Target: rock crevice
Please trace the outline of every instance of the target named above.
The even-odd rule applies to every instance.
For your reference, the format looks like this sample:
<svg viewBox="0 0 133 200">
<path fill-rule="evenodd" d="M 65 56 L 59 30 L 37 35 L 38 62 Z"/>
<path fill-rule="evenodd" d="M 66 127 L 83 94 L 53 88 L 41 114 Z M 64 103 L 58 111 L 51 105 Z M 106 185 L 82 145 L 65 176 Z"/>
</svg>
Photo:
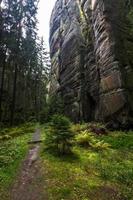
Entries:
<svg viewBox="0 0 133 200">
<path fill-rule="evenodd" d="M 109 1 L 105 0 L 57 0 L 51 16 L 50 29 L 50 48 L 52 65 L 51 80 L 51 93 L 59 93 L 64 100 L 66 113 L 75 121 L 83 120 L 88 121 L 96 120 L 107 121 L 112 118 L 118 117 L 122 121 L 127 120 L 132 117 L 133 109 L 133 59 L 131 55 L 133 52 L 132 43 L 127 41 L 127 35 L 122 33 L 121 29 L 125 31 L 126 24 L 128 20 L 128 14 L 131 12 L 125 8 L 124 0 L 115 0 Z M 128 32 L 130 32 L 131 27 L 129 26 Z M 130 36 L 131 39 L 132 32 Z"/>
</svg>

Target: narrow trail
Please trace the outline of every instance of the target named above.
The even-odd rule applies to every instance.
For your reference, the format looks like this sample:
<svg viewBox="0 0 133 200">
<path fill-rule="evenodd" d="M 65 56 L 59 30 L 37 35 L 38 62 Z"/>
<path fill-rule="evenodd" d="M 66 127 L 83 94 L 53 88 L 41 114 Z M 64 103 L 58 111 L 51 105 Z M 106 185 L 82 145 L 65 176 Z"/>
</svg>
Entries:
<svg viewBox="0 0 133 200">
<path fill-rule="evenodd" d="M 21 167 L 20 173 L 11 190 L 10 199 L 11 200 L 47 200 L 46 189 L 44 178 L 44 174 L 42 174 L 41 166 L 41 162 L 39 158 L 40 146 L 41 137 L 40 136 L 40 130 L 38 129 L 37 128 L 35 132 L 33 135 L 32 139 L 29 143 L 29 151 L 26 157 L 26 158 L 22 164 L 22 169 Z"/>
</svg>

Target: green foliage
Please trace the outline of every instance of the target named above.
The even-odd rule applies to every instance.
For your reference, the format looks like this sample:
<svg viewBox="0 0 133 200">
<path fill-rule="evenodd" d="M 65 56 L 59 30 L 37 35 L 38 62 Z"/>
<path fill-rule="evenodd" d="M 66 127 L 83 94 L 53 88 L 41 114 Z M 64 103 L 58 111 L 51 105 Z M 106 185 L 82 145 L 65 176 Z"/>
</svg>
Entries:
<svg viewBox="0 0 133 200">
<path fill-rule="evenodd" d="M 27 124 L 22 125 L 18 127 L 10 128 L 6 128 L 1 130 L 0 133 L 0 142 L 4 141 L 5 140 L 9 140 L 15 137 L 17 137 L 21 135 L 30 133 L 34 132 L 35 126 L 35 125 L 31 123 L 27 123 Z"/>
<path fill-rule="evenodd" d="M 119 199 L 132 200 L 133 194 L 133 153 L 132 148 L 133 144 L 133 131 L 125 133 L 123 132 L 113 132 L 108 135 L 104 136 L 97 136 L 96 138 L 99 142 L 104 141 L 104 143 L 108 143 L 111 147 L 107 149 L 105 147 L 104 151 L 97 151 L 93 148 L 82 148 L 77 144 L 73 149 L 75 158 L 71 156 L 59 157 L 54 156 L 48 152 L 42 153 L 42 160 L 44 163 L 44 169 L 46 176 L 47 184 L 47 188 L 49 195 L 49 200 L 70 199 L 74 199 L 79 200 L 83 199 L 90 200 L 88 199 L 99 200 L 117 200 Z M 78 129 L 76 125 L 76 130 L 80 130 L 80 126 L 78 124 Z"/>
<path fill-rule="evenodd" d="M 0 144 L 0 199 L 5 200 L 5 199 L 9 199 L 8 194 L 9 196 L 9 188 L 13 181 L 16 177 L 20 163 L 24 157 L 28 149 L 28 145 L 27 142 L 31 136 L 31 135 L 28 131 L 28 135 L 27 132 L 25 125 L 23 128 L 26 132 L 24 132 L 24 135 L 20 135 L 17 137 L 15 137 L 7 141 L 2 141 Z M 14 129 L 11 129 L 11 133 L 8 128 L 6 131 L 5 129 L 6 135 L 8 130 L 8 138 L 11 134 L 12 136 L 12 130 Z M 19 130 L 21 128 L 19 127 L 18 127 Z M 17 127 L 15 128 L 16 129 L 18 128 Z M 30 131 L 30 126 L 29 129 Z"/>
<path fill-rule="evenodd" d="M 126 149 L 133 150 L 133 136 L 132 131 L 130 131 L 126 133 L 125 133 L 121 131 L 118 131 L 114 132 L 107 137 L 106 136 L 102 136 L 101 139 L 102 139 L 106 142 L 110 144 L 112 145 L 110 146 L 114 149 L 118 149 L 121 150 L 125 149 L 126 151 Z"/>
<path fill-rule="evenodd" d="M 52 123 L 53 128 L 57 131 L 59 130 L 62 131 L 60 130 L 67 131 L 70 129 L 71 123 L 70 121 L 67 117 L 60 115 L 57 114 L 53 116 L 51 121 Z"/>
<path fill-rule="evenodd" d="M 74 136 L 72 131 L 70 129 L 71 124 L 70 120 L 67 117 L 59 115 L 55 115 L 52 117 L 50 130 L 47 132 L 46 139 L 45 141 L 48 148 L 51 148 L 55 150 L 59 153 L 62 154 L 66 154 L 71 152 L 72 140 Z"/>
<path fill-rule="evenodd" d="M 72 124 L 71 129 L 75 134 L 78 134 L 82 132 L 80 131 L 84 131 L 88 129 L 88 124 L 86 123 L 82 123 L 84 124 Z"/>
<path fill-rule="evenodd" d="M 50 96 L 47 101 L 44 107 L 40 113 L 40 121 L 41 123 L 45 123 L 51 120 L 51 117 L 56 114 L 61 114 L 61 116 L 64 112 L 64 104 L 63 100 L 60 96 L 56 95 L 52 95 L 54 96 Z"/>
<path fill-rule="evenodd" d="M 25 122 L 30 120 L 30 118 L 34 118 L 37 121 L 39 121 L 39 116 L 40 112 L 45 105 L 46 100 L 47 90 L 46 86 L 48 82 L 50 66 L 49 55 L 45 47 L 43 39 L 37 36 L 37 20 L 38 0 L 25 0 L 24 3 L 20 0 L 5 0 L 0 3 L 1 4 L 2 2 L 4 6 L 0 6 L 0 53 L 0 70 L 1 74 L 0 87 L 0 121 L 7 125 L 17 125 Z M 20 25 L 23 24 L 23 26 Z"/>
<path fill-rule="evenodd" d="M 97 138 L 91 133 L 86 130 L 84 131 L 83 131 L 79 134 L 76 136 L 76 140 L 77 144 L 81 145 L 82 146 L 89 147 L 93 148 L 97 150 L 107 149 L 107 148 L 111 146 L 109 144 L 104 142 L 103 140 L 101 141 Z"/>
<path fill-rule="evenodd" d="M 64 110 L 64 104 L 63 100 L 60 96 L 56 95 L 49 97 L 48 103 L 48 107 L 49 111 L 48 109 L 49 115 L 50 116 L 57 114 L 63 114 Z"/>
<path fill-rule="evenodd" d="M 84 131 L 82 132 L 76 136 L 76 140 L 77 144 L 81 145 L 82 146 L 87 146 L 87 147 L 91 146 L 92 142 L 94 142 L 95 139 L 93 135 L 92 134 L 87 132 L 88 131 Z"/>
<path fill-rule="evenodd" d="M 45 105 L 40 112 L 40 119 L 39 120 L 41 124 L 43 124 L 49 121 L 50 118 L 48 105 L 46 103 Z"/>
</svg>

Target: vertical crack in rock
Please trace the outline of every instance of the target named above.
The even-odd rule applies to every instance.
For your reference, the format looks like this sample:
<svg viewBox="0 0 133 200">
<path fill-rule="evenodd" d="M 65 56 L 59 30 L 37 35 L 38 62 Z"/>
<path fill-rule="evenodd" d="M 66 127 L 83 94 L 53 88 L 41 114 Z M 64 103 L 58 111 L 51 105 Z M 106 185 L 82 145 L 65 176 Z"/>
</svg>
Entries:
<svg viewBox="0 0 133 200">
<path fill-rule="evenodd" d="M 129 22 L 130 12 L 133 7 L 126 9 L 124 0 L 114 0 L 110 1 L 106 0 L 57 0 L 51 16 L 50 29 L 50 47 L 52 64 L 51 81 L 51 94 L 58 93 L 63 97 L 65 105 L 66 114 L 76 121 L 82 120 L 89 121 L 95 120 L 106 121 L 117 118 L 123 123 L 131 118 L 133 111 L 133 56 L 132 58 L 133 51 L 131 39 L 133 35 L 132 29 Z M 129 24 L 127 29 L 128 22 Z"/>
</svg>

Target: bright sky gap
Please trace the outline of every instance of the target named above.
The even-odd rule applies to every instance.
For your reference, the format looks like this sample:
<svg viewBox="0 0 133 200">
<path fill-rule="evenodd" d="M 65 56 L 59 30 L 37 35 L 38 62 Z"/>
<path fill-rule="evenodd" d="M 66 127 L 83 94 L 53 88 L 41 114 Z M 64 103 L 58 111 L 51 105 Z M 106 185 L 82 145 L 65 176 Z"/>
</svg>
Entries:
<svg viewBox="0 0 133 200">
<path fill-rule="evenodd" d="M 49 24 L 52 11 L 53 8 L 56 1 L 57 0 L 40 0 L 39 5 L 38 16 L 39 26 L 38 24 L 39 32 L 39 36 L 43 37 L 41 36 L 43 36 L 44 40 L 45 43 L 47 48 L 49 49 Z"/>
</svg>

